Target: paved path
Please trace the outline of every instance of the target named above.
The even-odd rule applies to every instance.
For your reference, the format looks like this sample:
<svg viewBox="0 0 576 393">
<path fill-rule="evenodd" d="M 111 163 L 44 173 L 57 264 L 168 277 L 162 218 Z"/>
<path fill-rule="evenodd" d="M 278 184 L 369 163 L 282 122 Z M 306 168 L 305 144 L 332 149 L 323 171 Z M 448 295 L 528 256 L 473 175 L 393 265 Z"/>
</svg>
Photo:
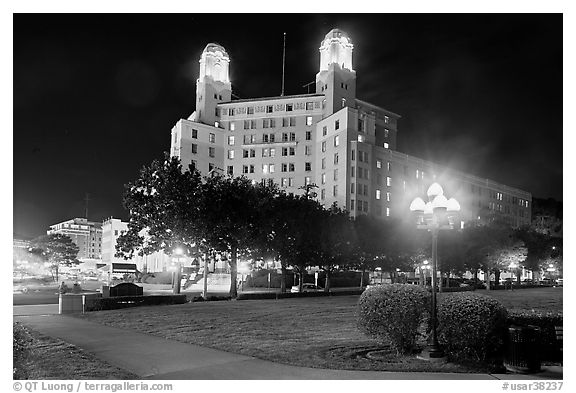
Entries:
<svg viewBox="0 0 576 393">
<path fill-rule="evenodd" d="M 94 354 L 98 358 L 147 379 L 192 380 L 213 380 L 230 379 L 239 380 L 254 379 L 267 380 L 290 379 L 353 379 L 376 380 L 466 380 L 558 379 L 562 378 L 557 369 L 530 375 L 507 374 L 499 375 L 447 373 L 413 373 L 330 370 L 291 366 L 189 344 L 183 343 L 133 331 L 105 326 L 74 317 L 59 315 L 57 305 L 40 305 L 38 306 L 14 306 L 14 319 L 45 335 L 58 338 Z"/>
</svg>

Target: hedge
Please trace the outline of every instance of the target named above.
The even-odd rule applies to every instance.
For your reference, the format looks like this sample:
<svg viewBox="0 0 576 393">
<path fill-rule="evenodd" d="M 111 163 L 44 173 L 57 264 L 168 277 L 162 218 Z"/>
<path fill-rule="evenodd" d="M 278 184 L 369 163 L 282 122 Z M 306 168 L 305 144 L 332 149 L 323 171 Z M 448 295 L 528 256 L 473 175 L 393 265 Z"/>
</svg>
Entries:
<svg viewBox="0 0 576 393">
<path fill-rule="evenodd" d="M 239 293 L 236 300 L 250 300 L 279 299 L 290 298 L 313 297 L 340 296 L 360 295 L 365 289 L 353 289 L 351 290 L 338 291 L 330 292 L 323 292 L 325 291 L 314 292 L 294 293 L 288 292 L 284 293 L 272 292 L 246 293 Z"/>
<path fill-rule="evenodd" d="M 183 294 L 179 295 L 160 295 L 138 296 L 109 297 L 103 298 L 103 297 L 88 299 L 86 301 L 85 308 L 85 312 L 92 311 L 111 310 L 132 307 L 141 306 L 162 305 L 183 304 L 187 302 L 186 295 Z"/>
<path fill-rule="evenodd" d="M 507 324 L 507 310 L 499 301 L 491 297 L 470 292 L 463 292 L 440 298 L 437 309 L 438 324 L 437 329 L 439 343 L 447 353 L 449 357 L 455 360 L 461 360 L 487 361 L 491 362 L 501 357 L 503 348 Z"/>
<path fill-rule="evenodd" d="M 414 285 L 396 284 L 388 284 L 369 287 L 361 296 L 358 305 L 358 328 L 381 343 L 388 344 L 400 354 L 412 353 L 416 348 L 416 341 L 419 327 L 429 306 L 430 293 L 423 287 Z"/>
<path fill-rule="evenodd" d="M 248 287 L 257 288 L 268 288 L 268 275 L 270 272 L 270 288 L 281 288 L 281 275 L 275 270 L 264 270 L 266 269 L 254 271 L 251 275 L 247 277 L 246 284 Z M 330 279 L 330 286 L 334 288 L 339 287 L 359 287 L 361 272 L 349 271 L 344 271 L 342 272 L 332 272 Z M 288 271 L 286 275 L 286 289 L 298 284 L 298 278 L 294 282 L 294 274 L 292 271 Z M 315 283 L 315 275 L 305 273 L 303 279 L 303 283 Z M 323 286 L 325 282 L 325 277 L 326 273 L 323 271 L 318 272 L 318 285 Z M 365 285 L 369 283 L 369 276 L 368 272 L 365 272 L 364 283 Z"/>
</svg>

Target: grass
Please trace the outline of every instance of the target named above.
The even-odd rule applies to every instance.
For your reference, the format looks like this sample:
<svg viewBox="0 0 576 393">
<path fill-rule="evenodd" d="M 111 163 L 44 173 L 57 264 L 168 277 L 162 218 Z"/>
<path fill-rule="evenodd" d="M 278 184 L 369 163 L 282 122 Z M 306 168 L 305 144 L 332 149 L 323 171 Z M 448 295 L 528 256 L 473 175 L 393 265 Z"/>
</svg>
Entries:
<svg viewBox="0 0 576 393">
<path fill-rule="evenodd" d="M 66 380 L 72 379 L 76 380 L 85 379 L 105 380 L 132 379 L 141 379 L 138 376 L 113 366 L 74 346 L 57 339 L 46 336 L 15 323 L 14 328 L 15 345 L 14 350 L 14 379 L 47 380 L 47 379 Z"/>
<path fill-rule="evenodd" d="M 91 321 L 120 328 L 133 330 L 177 341 L 194 344 L 292 365 L 322 368 L 364 370 L 452 372 L 487 372 L 475 364 L 468 367 L 462 365 L 429 363 L 410 356 L 398 356 L 394 353 L 387 353 L 381 360 L 373 360 L 363 355 L 370 350 L 383 349 L 376 342 L 359 331 L 356 324 L 356 306 L 359 296 L 340 296 L 336 297 L 300 298 L 276 300 L 263 300 L 189 303 L 184 305 L 145 307 L 89 313 L 81 316 Z M 558 288 L 539 288 L 511 291 L 476 291 L 483 294 L 497 298 L 509 309 L 562 310 L 562 290 Z M 448 292 L 439 296 L 449 296 Z"/>
</svg>

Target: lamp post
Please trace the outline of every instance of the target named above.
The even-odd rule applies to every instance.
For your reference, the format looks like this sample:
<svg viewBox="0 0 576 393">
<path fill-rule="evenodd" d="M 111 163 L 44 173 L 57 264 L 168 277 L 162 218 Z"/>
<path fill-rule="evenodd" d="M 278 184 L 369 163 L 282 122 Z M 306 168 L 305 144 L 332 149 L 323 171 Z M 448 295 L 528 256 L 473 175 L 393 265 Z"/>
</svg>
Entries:
<svg viewBox="0 0 576 393">
<path fill-rule="evenodd" d="M 448 230 L 453 228 L 453 219 L 460 210 L 460 204 L 453 198 L 447 199 L 444 195 L 442 187 L 437 183 L 433 183 L 428 189 L 427 194 L 429 200 L 426 204 L 420 197 L 415 198 L 410 205 L 410 210 L 416 215 L 417 228 L 429 230 L 432 235 L 432 277 L 431 281 L 432 290 L 431 315 L 432 333 L 427 350 L 430 359 L 435 359 L 442 358 L 444 355 L 438 344 L 437 335 L 437 298 L 436 294 L 437 266 L 438 257 L 437 253 L 438 243 L 438 234 L 440 230 Z"/>
<path fill-rule="evenodd" d="M 510 283 L 510 289 L 513 290 L 513 286 L 514 282 L 517 278 L 518 274 L 517 267 L 518 269 L 518 264 L 514 263 L 516 262 L 511 262 L 509 266 L 510 269 L 513 275 L 512 279 Z"/>
<path fill-rule="evenodd" d="M 173 294 L 180 294 L 181 284 L 181 280 L 180 276 L 181 270 L 181 258 L 184 254 L 184 250 L 178 246 L 173 252 L 173 258 L 172 256 L 174 266 L 172 275 L 173 279 Z"/>
<path fill-rule="evenodd" d="M 554 273 L 556 270 L 554 264 L 550 263 L 548 266 L 547 270 L 549 273 L 550 280 L 550 284 L 554 284 Z"/>
</svg>

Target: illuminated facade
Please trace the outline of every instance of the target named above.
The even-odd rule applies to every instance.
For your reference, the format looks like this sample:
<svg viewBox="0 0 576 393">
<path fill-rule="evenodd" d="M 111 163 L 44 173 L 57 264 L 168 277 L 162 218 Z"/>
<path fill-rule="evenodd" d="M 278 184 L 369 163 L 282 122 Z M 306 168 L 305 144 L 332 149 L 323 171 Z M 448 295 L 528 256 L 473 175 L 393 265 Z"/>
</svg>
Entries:
<svg viewBox="0 0 576 393">
<path fill-rule="evenodd" d="M 101 259 L 102 235 L 102 223 L 89 221 L 85 218 L 75 218 L 73 219 L 49 226 L 50 228 L 47 232 L 48 235 L 57 233 L 69 236 L 75 244 L 79 247 L 79 251 L 77 257 L 79 260 L 88 259 Z"/>
<path fill-rule="evenodd" d="M 328 207 L 334 202 L 350 211 L 350 215 L 369 214 L 379 217 L 406 217 L 411 200 L 416 196 L 424 196 L 427 188 L 433 180 L 440 182 L 448 195 L 454 196 L 461 203 L 463 220 L 478 220 L 496 213 L 515 226 L 530 222 L 531 193 L 460 172 L 396 151 L 398 114 L 356 98 L 356 75 L 352 62 L 353 43 L 342 30 L 334 29 L 325 36 L 320 47 L 320 66 L 316 78 L 316 92 L 312 94 L 231 100 L 232 88 L 228 73 L 230 59 L 225 49 L 218 44 L 209 44 L 202 53 L 196 95 L 196 110 L 189 118 L 178 121 L 172 130 L 171 155 L 179 157 L 186 168 L 190 163 L 204 175 L 213 170 L 235 176 L 242 175 L 259 182 L 274 183 L 292 193 L 301 193 L 304 185 L 313 183 L 318 186 L 317 198 Z"/>
</svg>

